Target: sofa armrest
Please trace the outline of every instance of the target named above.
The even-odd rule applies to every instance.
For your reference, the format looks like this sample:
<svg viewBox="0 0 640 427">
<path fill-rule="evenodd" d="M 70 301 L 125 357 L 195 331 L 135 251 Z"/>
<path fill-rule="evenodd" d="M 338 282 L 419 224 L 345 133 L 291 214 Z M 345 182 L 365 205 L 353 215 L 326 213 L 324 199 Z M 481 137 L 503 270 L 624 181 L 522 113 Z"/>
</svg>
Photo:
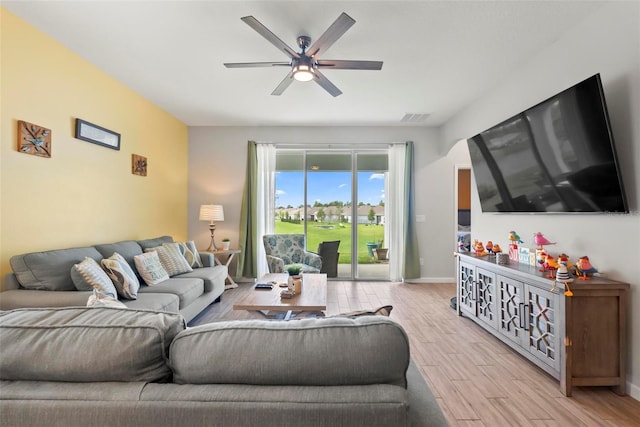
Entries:
<svg viewBox="0 0 640 427">
<path fill-rule="evenodd" d="M 213 254 L 209 253 L 205 253 L 199 252 L 200 258 L 203 265 L 203 267 L 211 267 L 215 266 L 215 259 Z"/>
<path fill-rule="evenodd" d="M 283 259 L 275 256 L 267 255 L 267 260 L 270 274 L 271 273 L 281 273 L 285 272 L 284 267 L 285 264 Z"/>
<path fill-rule="evenodd" d="M 10 273 L 5 276 L 5 280 L 3 284 L 3 288 L 6 292 L 8 290 L 12 290 L 21 289 L 22 288 L 19 283 L 16 277 L 13 273 Z"/>
</svg>

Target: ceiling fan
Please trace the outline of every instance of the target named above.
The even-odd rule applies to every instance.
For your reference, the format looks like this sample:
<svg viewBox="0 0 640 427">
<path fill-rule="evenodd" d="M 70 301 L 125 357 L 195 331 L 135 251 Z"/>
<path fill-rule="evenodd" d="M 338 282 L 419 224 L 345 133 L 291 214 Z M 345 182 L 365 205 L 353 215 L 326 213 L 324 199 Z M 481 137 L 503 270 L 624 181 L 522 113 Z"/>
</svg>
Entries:
<svg viewBox="0 0 640 427">
<path fill-rule="evenodd" d="M 319 56 L 332 46 L 356 21 L 343 12 L 329 28 L 312 44 L 310 36 L 304 35 L 298 36 L 297 41 L 298 47 L 302 50 L 299 53 L 292 49 L 256 19 L 252 16 L 247 16 L 240 19 L 256 31 L 289 57 L 290 62 L 263 62 L 241 63 L 223 63 L 228 68 L 274 67 L 281 66 L 291 67 L 291 70 L 284 79 L 274 90 L 270 95 L 281 95 L 294 79 L 300 81 L 309 81 L 313 80 L 333 96 L 338 96 L 343 93 L 321 73 L 322 69 L 381 70 L 383 61 L 335 60 L 320 60 Z"/>
</svg>

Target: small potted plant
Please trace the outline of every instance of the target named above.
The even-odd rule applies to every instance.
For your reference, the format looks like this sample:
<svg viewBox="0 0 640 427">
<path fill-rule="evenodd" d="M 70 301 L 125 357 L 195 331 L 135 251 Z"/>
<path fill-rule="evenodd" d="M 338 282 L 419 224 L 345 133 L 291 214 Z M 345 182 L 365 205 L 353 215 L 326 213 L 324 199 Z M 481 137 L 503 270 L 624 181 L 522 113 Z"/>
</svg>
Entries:
<svg viewBox="0 0 640 427">
<path fill-rule="evenodd" d="M 223 246 L 223 250 L 225 250 L 225 251 L 230 249 L 230 239 L 228 238 L 223 238 L 222 242 Z"/>
<path fill-rule="evenodd" d="M 298 295 L 301 291 L 301 286 L 302 280 L 300 275 L 302 271 L 302 266 L 298 264 L 292 264 L 294 265 L 289 265 L 286 269 L 289 275 L 288 280 L 288 285 L 289 289 L 294 291 Z"/>
</svg>

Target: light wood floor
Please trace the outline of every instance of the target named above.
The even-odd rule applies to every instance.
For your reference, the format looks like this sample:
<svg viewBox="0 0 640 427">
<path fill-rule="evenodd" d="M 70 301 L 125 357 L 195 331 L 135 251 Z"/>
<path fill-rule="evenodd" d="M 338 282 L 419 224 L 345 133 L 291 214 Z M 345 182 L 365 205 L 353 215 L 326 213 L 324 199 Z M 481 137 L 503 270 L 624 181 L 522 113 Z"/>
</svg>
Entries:
<svg viewBox="0 0 640 427">
<path fill-rule="evenodd" d="M 433 392 L 451 426 L 640 426 L 640 402 L 628 396 L 620 397 L 605 388 L 576 387 L 573 391 L 573 397 L 567 398 L 560 393 L 558 382 L 466 318 L 460 317 L 449 306 L 449 300 L 455 293 L 455 284 L 403 284 L 383 282 L 368 282 L 330 281 L 328 285 L 328 302 L 327 315 L 391 304 L 394 308 L 390 316 L 404 326 L 410 338 L 412 355 Z M 233 301 L 247 292 L 255 292 L 250 284 L 240 284 L 239 288 L 226 291 L 221 303 L 213 305 L 195 320 L 192 325 L 235 319 L 253 319 L 255 315 L 242 311 L 232 311 Z"/>
</svg>

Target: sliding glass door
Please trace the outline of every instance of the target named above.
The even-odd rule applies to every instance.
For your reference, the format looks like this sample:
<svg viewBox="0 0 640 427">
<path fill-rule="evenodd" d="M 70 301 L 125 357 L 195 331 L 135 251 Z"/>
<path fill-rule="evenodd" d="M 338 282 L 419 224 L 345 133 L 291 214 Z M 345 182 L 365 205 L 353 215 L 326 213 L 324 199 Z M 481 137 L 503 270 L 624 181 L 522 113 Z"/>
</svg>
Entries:
<svg viewBox="0 0 640 427">
<path fill-rule="evenodd" d="M 387 167 L 387 151 L 357 150 L 330 150 L 278 149 L 276 156 L 275 203 L 275 233 L 305 233 L 307 250 L 318 252 L 320 244 L 327 249 L 339 242 L 337 262 L 330 256 L 326 261 L 327 273 L 332 277 L 347 279 L 388 279 L 389 273 L 385 247 L 385 206 L 384 202 Z"/>
</svg>

